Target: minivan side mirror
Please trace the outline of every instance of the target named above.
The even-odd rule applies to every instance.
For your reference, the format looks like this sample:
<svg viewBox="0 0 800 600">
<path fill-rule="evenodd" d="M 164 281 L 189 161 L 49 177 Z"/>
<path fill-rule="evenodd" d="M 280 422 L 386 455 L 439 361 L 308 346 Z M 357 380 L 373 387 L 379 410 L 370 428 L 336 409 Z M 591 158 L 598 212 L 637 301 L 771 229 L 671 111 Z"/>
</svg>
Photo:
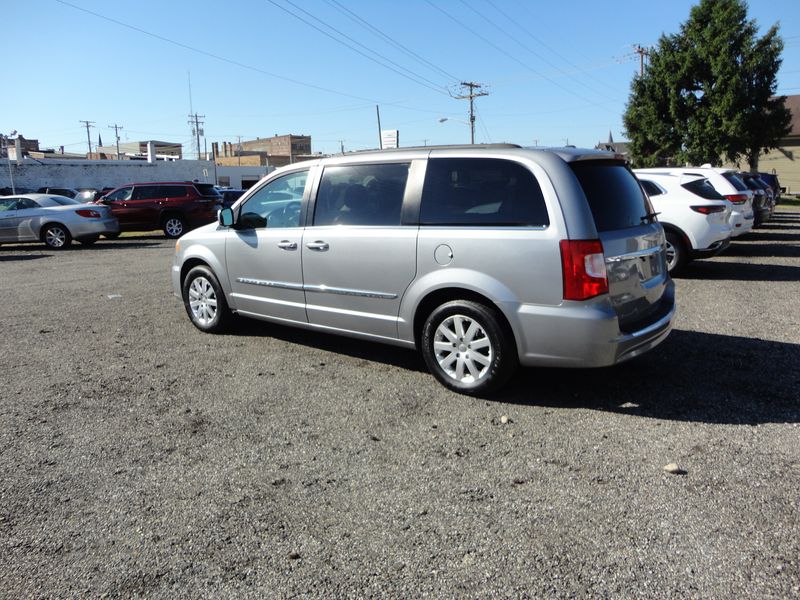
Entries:
<svg viewBox="0 0 800 600">
<path fill-rule="evenodd" d="M 218 213 L 218 220 L 220 225 L 224 227 L 231 227 L 234 221 L 233 212 L 231 208 L 222 208 Z"/>
</svg>

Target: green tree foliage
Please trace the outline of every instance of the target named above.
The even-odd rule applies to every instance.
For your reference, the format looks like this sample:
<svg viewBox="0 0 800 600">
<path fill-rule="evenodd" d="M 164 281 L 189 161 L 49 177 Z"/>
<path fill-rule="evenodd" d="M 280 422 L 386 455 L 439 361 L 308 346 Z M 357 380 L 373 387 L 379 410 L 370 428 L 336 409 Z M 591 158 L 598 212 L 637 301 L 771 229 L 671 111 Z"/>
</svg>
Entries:
<svg viewBox="0 0 800 600">
<path fill-rule="evenodd" d="M 624 121 L 633 161 L 638 166 L 659 166 L 671 161 L 678 164 L 720 164 L 724 158 L 736 162 L 745 157 L 752 168 L 756 168 L 759 151 L 775 148 L 779 139 L 788 133 L 791 116 L 785 105 L 785 97 L 775 97 L 776 75 L 781 63 L 782 42 L 775 24 L 759 39 L 756 21 L 747 19 L 747 5 L 741 0 L 702 0 L 693 9 L 678 34 L 663 35 L 650 54 L 650 64 L 644 75 L 634 78 Z"/>
</svg>

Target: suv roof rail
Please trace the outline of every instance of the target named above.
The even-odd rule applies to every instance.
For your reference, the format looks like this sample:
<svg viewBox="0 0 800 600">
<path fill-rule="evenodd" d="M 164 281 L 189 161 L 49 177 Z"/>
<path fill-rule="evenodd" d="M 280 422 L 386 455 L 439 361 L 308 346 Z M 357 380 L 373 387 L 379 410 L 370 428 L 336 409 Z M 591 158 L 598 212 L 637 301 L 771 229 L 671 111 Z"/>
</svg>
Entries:
<svg viewBox="0 0 800 600">
<path fill-rule="evenodd" d="M 342 156 L 365 153 L 385 153 L 409 151 L 420 150 L 447 150 L 451 149 L 455 150 L 468 149 L 500 149 L 523 148 L 520 145 L 511 143 L 487 143 L 485 144 L 463 144 L 441 145 L 413 146 L 385 149 L 370 149 L 350 151 L 343 153 L 337 153 L 330 156 Z"/>
</svg>

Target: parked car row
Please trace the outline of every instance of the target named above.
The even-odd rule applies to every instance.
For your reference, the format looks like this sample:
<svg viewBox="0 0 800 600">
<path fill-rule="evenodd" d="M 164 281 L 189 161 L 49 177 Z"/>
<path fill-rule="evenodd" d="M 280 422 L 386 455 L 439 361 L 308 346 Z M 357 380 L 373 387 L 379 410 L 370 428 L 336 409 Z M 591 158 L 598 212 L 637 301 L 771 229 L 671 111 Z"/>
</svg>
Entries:
<svg viewBox="0 0 800 600">
<path fill-rule="evenodd" d="M 162 229 L 167 237 L 176 239 L 191 229 L 215 221 L 218 210 L 222 207 L 222 197 L 212 184 L 193 182 L 152 182 L 126 185 L 99 195 L 99 191 L 64 188 L 41 188 L 39 193 L 0 196 L 0 243 L 17 242 L 42 242 L 52 249 L 66 249 L 74 239 L 84 244 L 93 243 L 101 236 L 115 238 L 125 231 L 147 231 Z"/>
<path fill-rule="evenodd" d="M 739 172 L 729 169 L 705 166 L 634 169 L 635 173 L 649 197 L 665 230 L 667 247 L 668 267 L 671 273 L 676 273 L 693 259 L 710 257 L 724 251 L 732 239 L 745 234 L 771 218 L 774 210 L 775 200 L 773 189 L 756 174 Z"/>
</svg>

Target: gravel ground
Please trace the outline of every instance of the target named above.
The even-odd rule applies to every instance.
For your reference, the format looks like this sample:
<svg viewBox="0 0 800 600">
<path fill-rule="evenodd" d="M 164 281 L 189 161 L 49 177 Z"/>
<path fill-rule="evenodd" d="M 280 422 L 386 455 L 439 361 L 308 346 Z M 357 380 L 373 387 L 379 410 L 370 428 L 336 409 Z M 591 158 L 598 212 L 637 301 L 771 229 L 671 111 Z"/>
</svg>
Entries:
<svg viewBox="0 0 800 600">
<path fill-rule="evenodd" d="M 58 253 L 35 246 L 0 246 L 2 344 L 0 358 L 0 596 L 10 598 L 292 598 L 798 598 L 800 588 L 800 213 L 783 211 L 768 224 L 733 245 L 724 257 L 695 262 L 677 282 L 680 314 L 672 336 L 654 352 L 619 367 L 587 371 L 526 368 L 498 398 L 487 401 L 455 395 L 436 383 L 414 352 L 243 320 L 232 335 L 206 336 L 191 326 L 168 281 L 173 244 L 155 237 L 124 238 Z M 677 463 L 679 475 L 663 471 L 667 463 Z"/>
</svg>

